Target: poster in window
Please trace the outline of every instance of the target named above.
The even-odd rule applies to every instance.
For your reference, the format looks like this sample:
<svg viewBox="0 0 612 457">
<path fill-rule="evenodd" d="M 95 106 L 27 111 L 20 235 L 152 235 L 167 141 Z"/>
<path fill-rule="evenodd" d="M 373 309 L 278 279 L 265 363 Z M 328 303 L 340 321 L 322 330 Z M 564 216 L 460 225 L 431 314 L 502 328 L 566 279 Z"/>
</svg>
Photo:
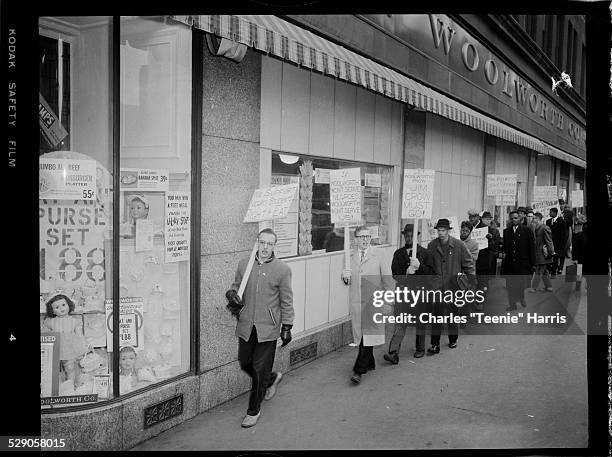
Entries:
<svg viewBox="0 0 612 457">
<path fill-rule="evenodd" d="M 96 160 L 90 160 L 70 159 L 64 158 L 39 158 L 39 199 L 76 200 L 82 200 L 95 201 L 97 196 L 96 175 Z"/>
<path fill-rule="evenodd" d="M 142 338 L 144 325 L 144 299 L 141 297 L 121 297 L 120 302 L 120 315 L 119 322 L 120 336 L 119 340 L 120 344 L 120 348 L 126 346 L 132 346 L 138 350 L 144 349 L 144 338 Z M 106 321 L 107 343 L 107 351 L 112 353 L 113 347 L 113 330 L 112 332 L 113 319 L 112 300 L 106 300 Z"/>
<path fill-rule="evenodd" d="M 39 199 L 39 218 L 40 274 L 41 290 L 65 294 L 74 300 L 78 310 L 82 308 L 82 300 L 76 292 L 88 284 L 102 290 L 105 282 L 105 265 L 104 232 L 109 229 L 107 217 L 102 207 L 95 202 L 79 200 L 63 201 Z"/>
<path fill-rule="evenodd" d="M 59 392 L 59 367 L 60 365 L 59 354 L 60 334 L 55 332 L 42 332 L 40 335 L 41 351 L 41 368 L 40 397 L 56 396 Z"/>
<path fill-rule="evenodd" d="M 165 262 L 169 263 L 173 262 L 188 261 L 190 252 L 190 193 L 182 191 L 167 191 L 165 201 Z"/>
<path fill-rule="evenodd" d="M 148 191 L 159 191 L 164 192 L 169 190 L 169 175 L 168 170 L 142 169 L 138 168 L 121 168 L 120 173 L 120 190 L 123 191 L 137 190 Z"/>
<path fill-rule="evenodd" d="M 135 251 L 138 252 L 146 251 L 150 251 L 154 249 L 153 238 L 154 240 L 154 224 L 153 220 L 141 219 L 136 220 L 135 245 Z"/>
</svg>

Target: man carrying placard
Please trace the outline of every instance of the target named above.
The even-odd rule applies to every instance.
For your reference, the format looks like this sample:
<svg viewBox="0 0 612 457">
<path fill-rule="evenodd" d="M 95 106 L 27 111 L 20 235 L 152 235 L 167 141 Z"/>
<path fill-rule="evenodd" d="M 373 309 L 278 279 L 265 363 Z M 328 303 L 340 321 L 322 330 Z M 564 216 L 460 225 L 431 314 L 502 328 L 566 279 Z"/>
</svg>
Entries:
<svg viewBox="0 0 612 457">
<path fill-rule="evenodd" d="M 247 413 L 242 423 L 242 427 L 250 427 L 256 424 L 259 418 L 262 400 L 269 400 L 275 395 L 276 389 L 282 377 L 280 372 L 272 373 L 277 340 L 280 336 L 284 346 L 291 341 L 291 330 L 294 318 L 293 299 L 291 281 L 291 269 L 283 262 L 274 256 L 274 250 L 277 240 L 276 234 L 270 229 L 264 229 L 259 233 L 257 252 L 251 271 L 248 264 L 250 259 L 245 258 L 239 262 L 234 282 L 226 294 L 229 303 L 228 307 L 237 318 L 236 335 L 239 339 L 239 350 L 238 357 L 241 368 L 252 378 L 252 386 Z M 237 292 L 245 275 L 249 276 L 241 298 Z"/>
</svg>

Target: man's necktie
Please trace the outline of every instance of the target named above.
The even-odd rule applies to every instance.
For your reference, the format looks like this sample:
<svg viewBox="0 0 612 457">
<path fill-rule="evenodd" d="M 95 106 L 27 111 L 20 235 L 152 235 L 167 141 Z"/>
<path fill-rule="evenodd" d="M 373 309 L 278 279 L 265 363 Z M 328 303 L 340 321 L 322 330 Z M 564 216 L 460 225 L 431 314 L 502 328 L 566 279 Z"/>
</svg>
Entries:
<svg viewBox="0 0 612 457">
<path fill-rule="evenodd" d="M 365 251 L 363 250 L 359 251 L 361 252 L 361 261 L 362 263 L 365 255 Z"/>
</svg>

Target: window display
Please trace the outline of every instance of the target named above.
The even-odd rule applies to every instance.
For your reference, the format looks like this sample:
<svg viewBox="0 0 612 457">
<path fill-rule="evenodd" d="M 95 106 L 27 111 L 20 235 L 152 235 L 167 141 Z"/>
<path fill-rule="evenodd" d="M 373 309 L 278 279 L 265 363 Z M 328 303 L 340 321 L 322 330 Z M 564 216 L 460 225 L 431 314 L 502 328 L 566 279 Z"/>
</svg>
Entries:
<svg viewBox="0 0 612 457">
<path fill-rule="evenodd" d="M 377 245 L 389 243 L 389 202 L 391 187 L 392 167 L 328 159 L 308 158 L 276 153 L 272 153 L 272 185 L 287 184 L 293 179 L 299 181 L 299 191 L 288 217 L 274 222 L 274 230 L 280 235 L 276 251 L 278 257 L 286 257 L 316 253 L 340 251 L 344 249 L 344 228 L 331 223 L 329 186 L 330 182 L 330 170 L 360 167 L 362 190 L 362 224 L 368 226 L 373 235 L 372 244 Z"/>
<path fill-rule="evenodd" d="M 111 19 L 107 17 L 40 18 L 40 99 L 39 204 L 41 371 L 41 408 L 85 404 L 113 398 L 113 359 L 118 366 L 119 394 L 135 391 L 190 370 L 191 142 L 191 33 L 189 28 L 144 18 L 122 18 L 120 22 L 120 131 L 114 132 L 110 121 L 116 94 L 112 93 Z M 113 135 L 120 135 L 119 169 L 113 169 Z M 113 271 L 112 249 L 115 236 L 119 241 L 118 271 Z M 119 233 L 113 234 L 113 199 L 119 207 Z M 113 281 L 119 281 L 119 304 L 113 301 Z M 119 174 L 119 188 L 113 197 L 112 185 L 114 173 Z M 113 329 L 113 312 L 119 312 L 119 328 Z M 119 333 L 119 347 L 113 347 L 113 331 Z"/>
</svg>

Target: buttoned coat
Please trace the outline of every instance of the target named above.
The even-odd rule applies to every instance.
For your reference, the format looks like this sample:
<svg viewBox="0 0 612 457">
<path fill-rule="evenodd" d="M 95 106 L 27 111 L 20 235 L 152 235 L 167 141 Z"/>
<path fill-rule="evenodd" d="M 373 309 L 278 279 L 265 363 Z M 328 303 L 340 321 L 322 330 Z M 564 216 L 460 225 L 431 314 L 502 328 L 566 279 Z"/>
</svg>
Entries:
<svg viewBox="0 0 612 457">
<path fill-rule="evenodd" d="M 385 344 L 385 328 L 384 323 L 376 323 L 373 319 L 374 313 L 383 313 L 383 307 L 373 307 L 373 291 L 378 290 L 395 290 L 395 282 L 393 278 L 390 263 L 382 250 L 370 247 L 367 251 L 363 261 L 360 260 L 360 254 L 358 249 L 351 250 L 350 258 L 351 278 L 349 294 L 350 314 L 352 325 L 354 343 L 359 344 L 363 336 L 363 346 L 373 346 Z"/>
<path fill-rule="evenodd" d="M 280 337 L 281 324 L 293 325 L 294 315 L 291 276 L 291 269 L 281 260 L 275 258 L 271 260 L 260 264 L 255 260 L 242 297 L 243 306 L 239 315 L 236 328 L 236 336 L 247 342 L 250 338 L 252 327 L 256 327 L 258 342 L 273 341 Z M 238 290 L 248 262 L 248 257 L 239 261 L 232 289 Z"/>
<path fill-rule="evenodd" d="M 449 245 L 448 260 L 444 260 L 444 253 L 439 238 L 432 240 L 428 245 L 428 251 L 432 254 L 434 265 L 434 276 L 432 279 L 432 288 L 435 290 L 457 290 L 458 288 L 456 277 L 459 273 L 464 273 L 471 276 L 475 275 L 475 263 L 472 256 L 463 242 L 459 239 L 449 236 Z"/>
<path fill-rule="evenodd" d="M 536 266 L 535 245 L 535 237 L 532 230 L 525 226 L 519 224 L 515 233 L 512 227 L 504 229 L 503 235 L 505 256 L 503 263 L 503 273 L 507 275 L 527 275 L 531 274 L 531 269 Z"/>
<path fill-rule="evenodd" d="M 553 245 L 550 227 L 543 224 L 541 224 L 534 228 L 535 232 L 535 242 L 536 264 L 539 265 L 544 264 L 548 264 L 552 263 L 552 254 L 554 254 L 554 245 Z M 546 246 L 549 254 L 548 258 L 544 257 L 543 246 Z"/>
</svg>

